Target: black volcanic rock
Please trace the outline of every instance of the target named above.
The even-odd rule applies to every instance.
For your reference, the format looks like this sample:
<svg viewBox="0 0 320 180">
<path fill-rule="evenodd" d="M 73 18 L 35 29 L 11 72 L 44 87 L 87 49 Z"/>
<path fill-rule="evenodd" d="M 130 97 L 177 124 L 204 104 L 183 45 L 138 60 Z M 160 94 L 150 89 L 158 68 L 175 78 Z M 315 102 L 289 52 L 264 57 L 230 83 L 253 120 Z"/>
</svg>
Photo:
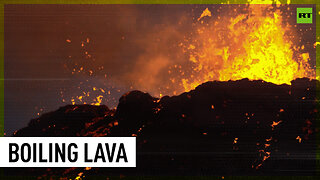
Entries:
<svg viewBox="0 0 320 180">
<path fill-rule="evenodd" d="M 36 119 L 31 120 L 28 125 L 28 126 L 19 130 L 14 133 L 14 136 L 18 137 L 22 136 L 37 137 L 60 137 L 58 136 L 64 137 L 83 136 L 82 130 L 89 128 L 89 125 L 96 124 L 102 125 L 107 124 L 112 121 L 110 119 L 105 117 L 111 116 L 114 112 L 104 105 L 100 106 L 82 105 L 68 105 L 60 108 L 56 111 L 47 113 Z M 103 123 L 98 124 L 101 120 Z"/>
<path fill-rule="evenodd" d="M 140 127 L 153 121 L 155 118 L 154 108 L 158 107 L 156 101 L 158 100 L 147 93 L 145 93 L 138 91 L 131 91 L 121 97 L 118 104 L 117 109 L 115 116 L 120 126 L 115 127 L 112 132 L 114 136 L 130 136 L 138 131 Z"/>
<path fill-rule="evenodd" d="M 120 98 L 118 108 L 114 111 L 110 110 L 105 106 L 73 105 L 63 107 L 54 112 L 47 113 L 38 118 L 31 121 L 27 127 L 17 131 L 13 136 L 137 136 L 137 168 L 114 168 L 110 169 L 94 168 L 89 171 L 85 171 L 86 175 L 100 174 L 116 176 L 121 174 L 128 175 L 288 175 L 313 175 L 316 167 L 315 161 L 316 147 L 315 135 L 318 131 L 315 125 L 318 112 L 316 105 L 316 92 L 319 81 L 304 78 L 292 81 L 292 85 L 277 85 L 261 81 L 250 81 L 246 79 L 237 81 L 219 82 L 208 82 L 198 86 L 195 90 L 171 97 L 166 96 L 160 99 L 155 98 L 146 93 L 138 91 L 131 91 Z M 79 173 L 80 169 L 63 169 L 59 168 L 46 173 L 67 175 Z M 33 169 L 32 174 L 38 172 Z"/>
</svg>

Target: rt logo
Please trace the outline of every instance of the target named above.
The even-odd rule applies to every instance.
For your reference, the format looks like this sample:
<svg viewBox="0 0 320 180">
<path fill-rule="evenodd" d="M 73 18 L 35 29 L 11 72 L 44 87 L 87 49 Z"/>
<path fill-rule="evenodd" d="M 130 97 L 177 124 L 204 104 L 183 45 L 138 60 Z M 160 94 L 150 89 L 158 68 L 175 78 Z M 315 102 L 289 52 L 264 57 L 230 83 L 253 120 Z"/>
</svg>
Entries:
<svg viewBox="0 0 320 180">
<path fill-rule="evenodd" d="M 297 23 L 302 24 L 302 23 L 307 24 L 312 24 L 312 8 L 297 8 Z"/>
</svg>

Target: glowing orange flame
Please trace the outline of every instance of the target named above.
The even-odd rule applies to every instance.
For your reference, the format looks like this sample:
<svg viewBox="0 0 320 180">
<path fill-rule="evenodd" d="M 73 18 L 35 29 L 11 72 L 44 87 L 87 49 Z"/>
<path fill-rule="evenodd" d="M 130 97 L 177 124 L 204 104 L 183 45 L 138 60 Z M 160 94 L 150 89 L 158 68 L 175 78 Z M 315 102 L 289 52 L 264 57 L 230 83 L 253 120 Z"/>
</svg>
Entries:
<svg viewBox="0 0 320 180">
<path fill-rule="evenodd" d="M 185 50 L 189 55 L 189 60 L 193 65 L 193 69 L 190 76 L 181 80 L 185 91 L 193 89 L 200 84 L 207 81 L 218 80 L 223 81 L 247 78 L 251 80 L 262 80 L 278 84 L 288 84 L 296 78 L 307 77 L 313 78 L 315 74 L 309 65 L 309 53 L 300 53 L 297 58 L 293 56 L 294 52 L 292 42 L 285 38 L 286 31 L 290 30 L 290 26 L 283 27 L 281 12 L 277 9 L 273 14 L 263 15 L 263 10 L 270 7 L 270 5 L 254 5 L 254 8 L 249 8 L 249 13 L 230 18 L 226 17 L 220 17 L 215 21 L 211 21 L 197 28 L 197 32 L 195 37 L 185 45 Z M 210 10 L 206 9 L 199 18 L 199 20 Z"/>
</svg>

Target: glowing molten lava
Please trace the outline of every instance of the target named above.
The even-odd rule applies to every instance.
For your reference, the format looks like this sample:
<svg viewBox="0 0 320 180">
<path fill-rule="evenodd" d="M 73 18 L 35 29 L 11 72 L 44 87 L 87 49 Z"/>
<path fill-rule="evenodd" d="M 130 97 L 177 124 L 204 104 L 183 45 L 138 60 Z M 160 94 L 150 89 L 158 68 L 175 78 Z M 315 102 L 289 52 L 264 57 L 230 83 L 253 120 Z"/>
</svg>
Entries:
<svg viewBox="0 0 320 180">
<path fill-rule="evenodd" d="M 196 34 L 184 45 L 185 51 L 189 56 L 193 69 L 189 77 L 182 79 L 182 83 L 185 91 L 189 91 L 204 82 L 215 80 L 225 81 L 230 80 L 237 80 L 245 78 L 252 80 L 262 80 L 278 84 L 289 83 L 296 78 L 306 77 L 313 78 L 314 72 L 309 65 L 309 53 L 296 53 L 299 55 L 294 55 L 293 43 L 285 37 L 287 31 L 291 30 L 289 25 L 284 26 L 280 10 L 276 10 L 269 14 L 265 10 L 271 6 L 263 5 L 251 5 L 248 9 L 248 13 L 242 14 L 240 13 L 232 18 L 218 16 L 214 21 L 209 18 L 203 20 L 199 20 Z M 234 9 L 235 13 L 238 10 Z"/>
</svg>

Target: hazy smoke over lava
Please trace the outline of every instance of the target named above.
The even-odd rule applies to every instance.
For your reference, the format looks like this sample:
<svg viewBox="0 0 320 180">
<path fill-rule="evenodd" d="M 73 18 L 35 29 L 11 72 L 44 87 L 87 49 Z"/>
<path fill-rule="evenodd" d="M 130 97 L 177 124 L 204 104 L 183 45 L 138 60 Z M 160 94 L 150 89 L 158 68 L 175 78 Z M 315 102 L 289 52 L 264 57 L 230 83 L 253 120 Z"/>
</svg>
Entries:
<svg viewBox="0 0 320 180">
<path fill-rule="evenodd" d="M 303 51 L 305 47 L 293 43 L 298 41 L 299 37 L 296 26 L 290 21 L 294 16 L 289 6 L 259 5 L 220 5 L 207 8 L 192 8 L 190 13 L 175 14 L 161 17 L 161 21 L 157 23 L 151 23 L 144 19 L 139 24 L 139 28 L 130 31 L 141 31 L 140 36 L 134 37 L 125 34 L 121 36 L 122 43 L 127 45 L 117 45 L 120 49 L 112 48 L 116 51 L 126 54 L 136 53 L 136 56 L 128 56 L 126 61 L 114 63 L 108 67 L 99 65 L 99 61 L 93 65 L 99 68 L 89 70 L 89 75 L 101 74 L 105 73 L 106 80 L 111 80 L 115 88 L 120 86 L 126 89 L 137 89 L 148 92 L 155 96 L 174 95 L 191 90 L 202 83 L 214 80 L 226 81 L 247 78 L 254 80 L 262 80 L 278 84 L 289 84 L 293 79 L 304 77 L 315 78 L 315 70 L 311 67 L 309 53 Z M 118 22 L 118 27 L 125 27 L 128 22 L 124 20 Z M 103 61 L 115 62 L 111 57 L 107 57 Z M 113 74 L 115 68 L 120 71 Z M 91 56 L 87 59 L 95 60 Z M 139 13 L 134 11 L 139 18 Z M 131 52 L 138 49 L 138 52 Z M 81 67 L 80 72 L 85 68 Z M 86 55 L 91 53 L 86 51 Z M 124 49 L 129 45 L 128 49 Z"/>
</svg>

